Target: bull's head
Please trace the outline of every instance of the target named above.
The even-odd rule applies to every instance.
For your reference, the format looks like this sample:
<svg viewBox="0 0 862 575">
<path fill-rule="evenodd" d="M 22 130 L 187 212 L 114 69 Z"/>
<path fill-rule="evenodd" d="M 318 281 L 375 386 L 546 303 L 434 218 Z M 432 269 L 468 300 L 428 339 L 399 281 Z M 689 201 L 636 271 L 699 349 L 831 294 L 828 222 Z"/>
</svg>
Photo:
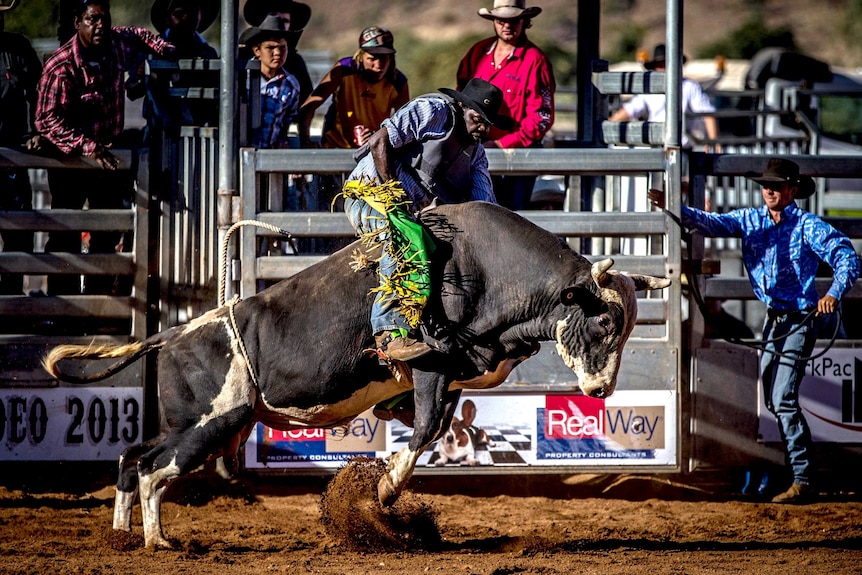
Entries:
<svg viewBox="0 0 862 575">
<path fill-rule="evenodd" d="M 598 288 L 598 296 L 591 290 L 581 286 L 568 287 L 561 292 L 561 302 L 567 306 L 578 306 L 582 314 L 570 313 L 556 324 L 556 349 L 568 367 L 576 373 L 581 390 L 588 396 L 601 398 L 610 396 L 614 391 L 624 345 L 633 329 L 637 318 L 637 291 L 666 288 L 671 283 L 669 279 L 610 271 L 614 260 L 606 259 L 592 264 L 590 275 Z"/>
</svg>

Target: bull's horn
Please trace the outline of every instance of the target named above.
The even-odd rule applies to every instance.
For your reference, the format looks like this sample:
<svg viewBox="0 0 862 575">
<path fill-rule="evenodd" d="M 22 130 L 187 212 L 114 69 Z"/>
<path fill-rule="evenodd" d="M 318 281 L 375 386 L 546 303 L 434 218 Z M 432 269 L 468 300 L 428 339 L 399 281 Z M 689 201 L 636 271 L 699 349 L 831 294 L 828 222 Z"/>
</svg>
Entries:
<svg viewBox="0 0 862 575">
<path fill-rule="evenodd" d="M 613 259 L 609 258 L 595 262 L 591 267 L 591 274 L 596 284 L 600 287 L 605 287 L 609 280 L 606 273 L 613 265 Z"/>
</svg>

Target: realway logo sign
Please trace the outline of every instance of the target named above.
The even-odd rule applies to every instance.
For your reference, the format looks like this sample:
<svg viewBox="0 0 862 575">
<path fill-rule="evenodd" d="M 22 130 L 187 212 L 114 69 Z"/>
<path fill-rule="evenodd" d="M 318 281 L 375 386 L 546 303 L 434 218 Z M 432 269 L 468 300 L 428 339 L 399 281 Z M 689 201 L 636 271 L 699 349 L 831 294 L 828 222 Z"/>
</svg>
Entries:
<svg viewBox="0 0 862 575">
<path fill-rule="evenodd" d="M 584 396 L 547 396 L 546 400 L 544 437 L 548 439 L 577 440 L 599 440 L 619 449 L 643 450 L 648 449 L 663 449 L 665 445 L 665 417 L 664 406 L 607 406 L 604 400 L 591 398 Z"/>
</svg>

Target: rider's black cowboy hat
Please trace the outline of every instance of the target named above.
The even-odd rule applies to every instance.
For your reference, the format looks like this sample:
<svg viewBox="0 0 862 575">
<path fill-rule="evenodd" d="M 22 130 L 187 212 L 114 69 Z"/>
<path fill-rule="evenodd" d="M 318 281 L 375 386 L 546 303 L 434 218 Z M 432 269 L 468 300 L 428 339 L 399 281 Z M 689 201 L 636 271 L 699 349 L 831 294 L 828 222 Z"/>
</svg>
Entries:
<svg viewBox="0 0 862 575">
<path fill-rule="evenodd" d="M 439 88 L 440 92 L 451 97 L 477 112 L 485 122 L 493 125 L 502 130 L 507 130 L 511 128 L 512 123 L 511 119 L 498 113 L 503 97 L 501 90 L 487 81 L 477 78 L 473 78 L 467 83 L 462 91 L 445 88 Z"/>
<path fill-rule="evenodd" d="M 195 4 L 199 7 L 201 16 L 197 31 L 202 32 L 211 26 L 216 19 L 219 13 L 219 3 L 211 0 L 181 0 L 187 4 Z M 164 33 L 166 26 L 166 19 L 169 12 L 179 0 L 155 0 L 151 8 L 150 15 L 151 21 L 156 30 L 160 33 Z"/>
<path fill-rule="evenodd" d="M 814 180 L 809 176 L 800 175 L 798 164 L 790 160 L 782 158 L 771 158 L 768 162 L 766 168 L 762 173 L 752 172 L 747 172 L 744 176 L 763 186 L 768 187 L 777 183 L 782 183 L 786 182 L 797 187 L 796 199 L 805 199 L 811 196 L 815 190 Z"/>
</svg>

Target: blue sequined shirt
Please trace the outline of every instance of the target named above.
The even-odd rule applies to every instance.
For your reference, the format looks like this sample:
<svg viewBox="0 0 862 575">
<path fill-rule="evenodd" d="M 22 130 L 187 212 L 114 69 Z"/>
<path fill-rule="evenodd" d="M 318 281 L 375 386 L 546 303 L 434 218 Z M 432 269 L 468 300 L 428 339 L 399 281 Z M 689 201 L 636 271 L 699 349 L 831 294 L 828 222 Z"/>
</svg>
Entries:
<svg viewBox="0 0 862 575">
<path fill-rule="evenodd" d="M 803 210 L 793 202 L 784 209 L 779 223 L 774 223 L 766 206 L 734 210 L 725 214 L 712 213 L 682 206 L 682 221 L 687 227 L 698 230 L 708 237 L 738 237 L 742 239 L 742 256 L 755 296 L 771 308 L 783 311 L 792 311 L 816 308 L 820 296 L 815 288 L 815 277 L 820 259 L 833 268 L 833 281 L 827 293 L 839 300 L 851 289 L 860 274 L 860 261 L 850 241 L 846 236 L 818 217 Z"/>
</svg>

